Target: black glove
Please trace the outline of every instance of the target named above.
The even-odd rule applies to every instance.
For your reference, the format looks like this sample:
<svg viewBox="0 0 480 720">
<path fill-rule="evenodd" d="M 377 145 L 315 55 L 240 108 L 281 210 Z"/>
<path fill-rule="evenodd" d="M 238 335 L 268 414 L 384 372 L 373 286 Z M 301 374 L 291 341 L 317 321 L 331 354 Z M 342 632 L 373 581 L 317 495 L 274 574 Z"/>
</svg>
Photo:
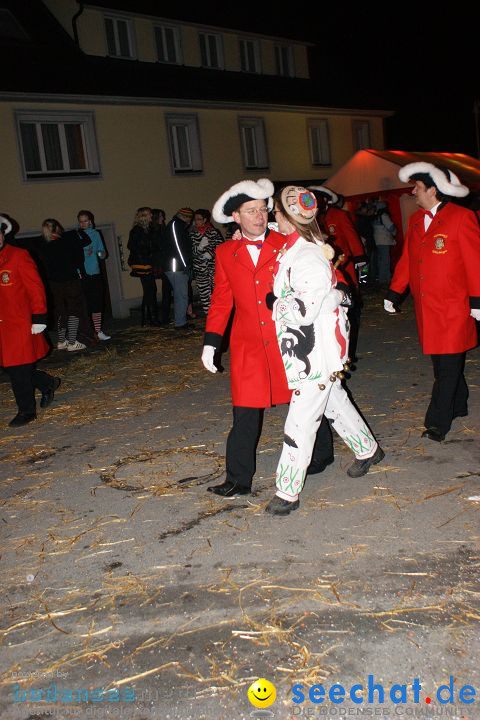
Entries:
<svg viewBox="0 0 480 720">
<path fill-rule="evenodd" d="M 265 302 L 268 309 L 273 310 L 273 305 L 277 298 L 273 292 L 268 292 L 265 298 Z"/>
<path fill-rule="evenodd" d="M 336 289 L 344 293 L 344 299 L 340 304 L 341 306 L 350 308 L 354 306 L 354 301 L 352 293 L 348 285 L 342 282 L 337 282 Z"/>
</svg>

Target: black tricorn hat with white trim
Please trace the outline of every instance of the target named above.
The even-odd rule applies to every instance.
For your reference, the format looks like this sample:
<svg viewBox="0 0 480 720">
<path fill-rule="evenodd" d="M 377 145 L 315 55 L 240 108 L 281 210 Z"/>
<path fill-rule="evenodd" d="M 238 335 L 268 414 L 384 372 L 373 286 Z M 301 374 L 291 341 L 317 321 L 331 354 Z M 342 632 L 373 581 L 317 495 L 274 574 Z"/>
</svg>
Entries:
<svg viewBox="0 0 480 720">
<path fill-rule="evenodd" d="M 0 229 L 4 235 L 10 233 L 12 229 L 12 225 L 9 219 L 2 215 L 0 215 Z"/>
<path fill-rule="evenodd" d="M 470 191 L 466 186 L 462 185 L 458 177 L 449 168 L 441 169 L 430 163 L 424 162 L 414 162 L 406 165 L 399 170 L 399 177 L 401 181 L 407 183 L 412 176 L 421 174 L 425 175 L 429 175 L 436 188 L 444 195 L 454 197 L 464 197 L 468 195 Z"/>
<path fill-rule="evenodd" d="M 215 221 L 219 223 L 225 224 L 233 221 L 232 213 L 236 211 L 243 203 L 255 200 L 268 200 L 267 206 L 270 211 L 273 207 L 273 201 L 274 187 L 272 183 L 269 179 L 263 178 L 257 181 L 251 180 L 247 180 L 241 181 L 228 189 L 216 202 L 212 210 L 212 215 Z"/>
<path fill-rule="evenodd" d="M 338 197 L 336 193 L 325 186 L 308 186 L 308 190 L 313 191 L 311 192 L 322 194 L 328 198 L 328 204 L 334 205 L 338 201 Z"/>
</svg>

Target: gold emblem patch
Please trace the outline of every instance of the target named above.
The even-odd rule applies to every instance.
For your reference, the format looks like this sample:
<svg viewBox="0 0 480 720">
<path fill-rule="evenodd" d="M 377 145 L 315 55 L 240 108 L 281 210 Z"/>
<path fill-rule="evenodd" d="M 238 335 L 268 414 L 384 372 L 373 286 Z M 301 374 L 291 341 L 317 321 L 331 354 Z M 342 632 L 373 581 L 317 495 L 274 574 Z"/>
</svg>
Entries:
<svg viewBox="0 0 480 720">
<path fill-rule="evenodd" d="M 445 246 L 446 244 L 447 235 L 442 234 L 438 234 L 434 236 L 434 249 L 432 252 L 435 254 L 444 254 L 448 251 Z"/>
</svg>

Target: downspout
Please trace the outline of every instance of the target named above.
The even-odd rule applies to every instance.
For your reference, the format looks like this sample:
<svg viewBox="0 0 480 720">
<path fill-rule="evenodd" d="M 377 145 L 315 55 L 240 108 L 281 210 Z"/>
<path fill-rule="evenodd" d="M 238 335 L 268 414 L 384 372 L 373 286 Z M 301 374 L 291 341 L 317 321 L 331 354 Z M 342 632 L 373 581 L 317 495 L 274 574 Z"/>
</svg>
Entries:
<svg viewBox="0 0 480 720">
<path fill-rule="evenodd" d="M 84 2 L 77 0 L 79 5 L 79 9 L 72 19 L 72 26 L 74 39 L 76 46 L 80 49 L 78 33 L 77 22 L 78 19 L 84 10 Z"/>
</svg>

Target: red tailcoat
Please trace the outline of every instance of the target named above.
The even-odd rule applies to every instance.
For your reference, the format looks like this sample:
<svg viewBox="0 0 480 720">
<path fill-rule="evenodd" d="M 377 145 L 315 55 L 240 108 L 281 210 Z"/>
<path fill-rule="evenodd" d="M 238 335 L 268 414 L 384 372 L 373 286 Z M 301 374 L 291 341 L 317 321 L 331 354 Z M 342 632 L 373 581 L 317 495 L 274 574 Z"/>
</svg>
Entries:
<svg viewBox="0 0 480 720">
<path fill-rule="evenodd" d="M 409 285 L 414 299 L 419 338 L 424 354 L 446 354 L 464 352 L 477 344 L 475 321 L 470 315 L 470 307 L 480 307 L 480 229 L 477 218 L 473 212 L 452 203 L 448 203 L 437 211 L 427 231 L 424 230 L 424 213 L 420 209 L 411 216 L 403 250 L 390 285 L 390 292 L 403 293 Z"/>
<path fill-rule="evenodd" d="M 342 271 L 351 283 L 358 287 L 358 280 L 354 263 L 365 257 L 365 250 L 359 235 L 356 230 L 347 212 L 338 208 L 329 208 L 325 216 L 325 222 L 328 233 L 333 239 L 333 243 L 339 254 L 345 254 L 345 259 L 341 266 Z"/>
<path fill-rule="evenodd" d="M 46 324 L 47 307 L 44 287 L 33 260 L 27 251 L 7 244 L 0 252 L 0 366 L 8 367 L 32 363 L 48 354 L 49 347 L 42 333 L 32 336 L 31 329 L 32 323 Z"/>
<path fill-rule="evenodd" d="M 288 389 L 284 367 L 278 345 L 272 313 L 265 304 L 265 296 L 273 289 L 273 273 L 278 251 L 285 243 L 285 237 L 271 230 L 266 237 L 255 267 L 244 241 L 229 240 L 218 246 L 216 253 L 214 284 L 206 325 L 205 343 L 219 347 L 233 307 L 235 311 L 230 338 L 232 403 L 236 406 L 261 408 L 289 402 L 292 391 Z"/>
</svg>

